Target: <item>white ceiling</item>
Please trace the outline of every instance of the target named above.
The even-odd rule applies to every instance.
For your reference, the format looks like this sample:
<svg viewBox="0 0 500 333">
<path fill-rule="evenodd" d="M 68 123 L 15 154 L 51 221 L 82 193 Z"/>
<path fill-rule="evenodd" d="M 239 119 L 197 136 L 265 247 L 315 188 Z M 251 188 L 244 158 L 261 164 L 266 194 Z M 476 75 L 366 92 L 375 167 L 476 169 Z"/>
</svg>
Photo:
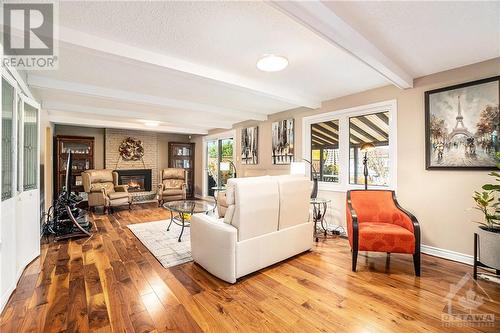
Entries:
<svg viewBox="0 0 500 333">
<path fill-rule="evenodd" d="M 60 44 L 59 69 L 55 71 L 35 71 L 28 73 L 28 83 L 49 113 L 52 121 L 62 123 L 89 124 L 108 126 L 113 121 L 121 127 L 140 128 L 146 119 L 162 121 L 159 131 L 203 134 L 214 128 L 230 128 L 234 123 L 250 119 L 264 120 L 270 114 L 301 106 L 318 107 L 322 101 L 389 84 L 393 75 L 412 78 L 500 56 L 500 3 L 452 3 L 338 2 L 318 3 L 319 12 L 328 23 L 336 15 L 344 21 L 328 29 L 347 31 L 347 43 L 326 37 L 325 31 L 319 31 L 305 20 L 278 5 L 261 2 L 170 2 L 60 2 Z M 291 63 L 285 71 L 274 73 L 259 72 L 255 65 L 258 58 L 267 52 L 286 56 Z M 383 59 L 384 69 L 370 59 Z M 349 41 L 361 42 L 350 50 Z M 315 19 L 309 11 L 307 19 Z"/>
<path fill-rule="evenodd" d="M 449 1 L 417 1 L 413 2 L 401 1 L 381 2 L 383 1 L 365 2 L 348 1 L 342 2 L 333 1 L 325 3 L 353 27 L 380 48 L 389 57 L 410 73 L 415 78 L 446 70 L 479 62 L 500 56 L 500 1 L 471 1 L 467 2 Z"/>
</svg>

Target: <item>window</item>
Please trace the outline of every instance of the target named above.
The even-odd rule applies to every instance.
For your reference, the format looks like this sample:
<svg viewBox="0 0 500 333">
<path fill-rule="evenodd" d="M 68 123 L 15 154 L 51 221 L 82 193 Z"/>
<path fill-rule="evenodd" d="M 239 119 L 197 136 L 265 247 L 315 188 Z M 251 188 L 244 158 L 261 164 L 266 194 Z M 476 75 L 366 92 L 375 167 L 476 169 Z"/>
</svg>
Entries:
<svg viewBox="0 0 500 333">
<path fill-rule="evenodd" d="M 368 185 L 389 186 L 389 112 L 382 113 L 378 113 L 359 116 L 349 118 L 349 155 L 350 159 L 349 168 L 349 183 L 352 184 L 364 185 L 364 154 L 361 150 L 361 145 L 365 143 L 372 143 L 376 148 L 366 153 L 368 170 L 368 174 L 367 181 Z"/>
<path fill-rule="evenodd" d="M 37 173 L 38 169 L 37 167 L 38 161 L 37 157 L 38 145 L 38 110 L 32 106 L 24 102 L 24 111 L 23 146 L 23 190 L 31 190 L 37 188 Z"/>
<path fill-rule="evenodd" d="M 311 152 L 312 172 L 313 176 L 317 177 L 319 181 L 335 183 L 339 183 L 339 123 L 337 119 L 333 121 L 329 121 L 317 123 L 311 125 Z"/>
<path fill-rule="evenodd" d="M 366 153 L 368 171 L 367 182 L 369 186 L 396 189 L 396 142 L 397 106 L 394 100 L 305 117 L 303 123 L 304 142 L 303 140 L 304 158 L 311 160 L 311 175 L 319 178 L 321 190 L 343 191 L 353 188 L 364 188 L 364 161 L 365 153 L 361 150 L 361 146 L 366 143 L 371 143 L 374 148 Z"/>
<path fill-rule="evenodd" d="M 13 176 L 14 168 L 13 154 L 14 116 L 15 94 L 14 87 L 8 83 L 5 79 L 2 78 L 2 180 L 2 190 L 1 199 L 2 201 L 10 198 L 13 196 L 13 184 L 14 174 Z"/>
</svg>

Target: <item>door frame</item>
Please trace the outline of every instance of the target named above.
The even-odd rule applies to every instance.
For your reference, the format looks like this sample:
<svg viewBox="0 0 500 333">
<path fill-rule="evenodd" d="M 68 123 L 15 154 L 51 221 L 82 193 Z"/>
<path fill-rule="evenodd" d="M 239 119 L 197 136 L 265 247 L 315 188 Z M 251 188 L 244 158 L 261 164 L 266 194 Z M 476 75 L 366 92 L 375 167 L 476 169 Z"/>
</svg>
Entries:
<svg viewBox="0 0 500 333">
<path fill-rule="evenodd" d="M 230 130 L 228 131 L 219 133 L 205 136 L 203 137 L 202 154 L 202 198 L 204 199 L 213 200 L 213 198 L 208 196 L 208 188 L 207 190 L 208 182 L 208 177 L 207 154 L 207 143 L 210 141 L 218 141 L 226 139 L 233 139 L 233 161 L 236 161 L 236 130 Z"/>
</svg>

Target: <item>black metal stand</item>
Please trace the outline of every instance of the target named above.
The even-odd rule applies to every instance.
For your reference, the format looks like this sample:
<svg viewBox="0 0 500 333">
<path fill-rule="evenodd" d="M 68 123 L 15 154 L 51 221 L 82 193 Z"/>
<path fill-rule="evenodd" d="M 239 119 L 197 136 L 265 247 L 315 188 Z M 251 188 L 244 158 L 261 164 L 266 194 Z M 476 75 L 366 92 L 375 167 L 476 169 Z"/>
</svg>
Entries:
<svg viewBox="0 0 500 333">
<path fill-rule="evenodd" d="M 473 276 L 474 280 L 477 280 L 477 268 L 480 267 L 491 269 L 494 269 L 496 275 L 500 275 L 500 270 L 497 269 L 486 265 L 482 263 L 478 260 L 478 253 L 479 239 L 479 235 L 476 233 L 474 233 L 474 253 L 473 272 Z"/>
<path fill-rule="evenodd" d="M 367 180 L 368 176 L 368 171 L 367 160 L 368 162 L 367 151 L 366 153 L 365 151 L 363 160 L 364 170 L 364 178 L 365 190 L 369 189 L 368 188 Z"/>
<path fill-rule="evenodd" d="M 317 242 L 319 241 L 318 232 L 318 225 L 317 227 L 318 221 L 323 230 L 325 238 L 327 235 L 327 230 L 324 225 L 324 218 L 326 214 L 327 210 L 327 202 L 322 202 L 324 203 L 312 203 L 313 207 L 313 216 L 315 235 L 315 241 Z"/>
</svg>

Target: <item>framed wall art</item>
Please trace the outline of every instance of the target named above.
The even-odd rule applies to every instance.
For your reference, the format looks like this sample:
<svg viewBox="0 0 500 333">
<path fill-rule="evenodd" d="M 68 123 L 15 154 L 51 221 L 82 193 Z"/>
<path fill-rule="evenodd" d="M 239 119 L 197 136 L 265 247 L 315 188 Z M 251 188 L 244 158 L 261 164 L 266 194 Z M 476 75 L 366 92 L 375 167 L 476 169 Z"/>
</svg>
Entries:
<svg viewBox="0 0 500 333">
<path fill-rule="evenodd" d="M 500 76 L 489 78 L 425 92 L 426 160 L 426 169 L 494 169 L 497 162 L 496 152 L 500 151 L 499 140 L 500 121 L 499 112 L 500 90 Z"/>
</svg>

